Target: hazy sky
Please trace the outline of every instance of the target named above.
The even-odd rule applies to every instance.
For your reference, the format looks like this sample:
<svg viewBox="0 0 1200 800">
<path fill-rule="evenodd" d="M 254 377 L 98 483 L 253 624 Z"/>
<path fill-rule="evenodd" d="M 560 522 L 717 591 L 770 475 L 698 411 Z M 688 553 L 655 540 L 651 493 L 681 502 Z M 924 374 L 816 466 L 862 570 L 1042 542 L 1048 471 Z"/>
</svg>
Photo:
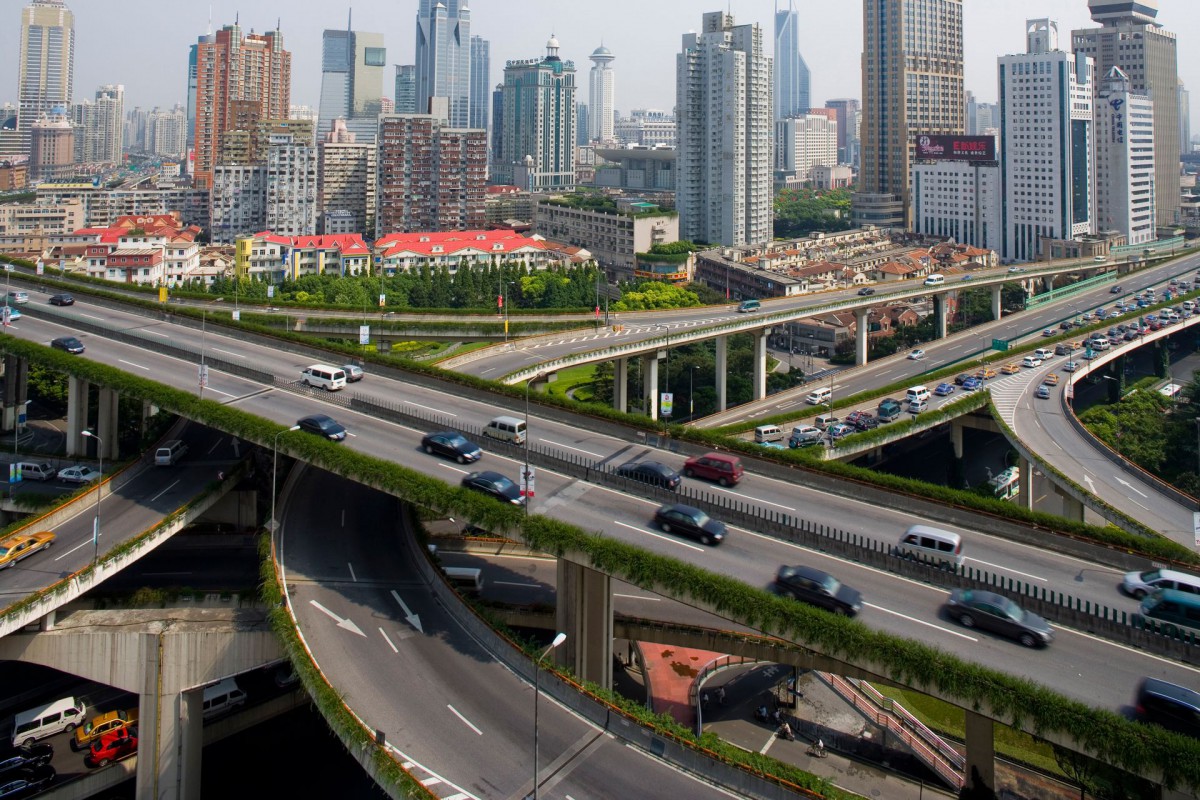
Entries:
<svg viewBox="0 0 1200 800">
<path fill-rule="evenodd" d="M 574 61 L 582 74 L 580 99 L 586 103 L 587 56 L 603 42 L 616 56 L 616 107 L 624 113 L 634 108 L 673 108 L 675 59 L 683 33 L 700 27 L 702 14 L 728 5 L 739 24 L 756 22 L 764 28 L 764 47 L 772 54 L 774 0 L 602 0 L 472 0 L 472 33 L 492 41 L 491 82 L 501 82 L 504 60 L 533 58 L 544 54 L 545 42 L 553 32 L 562 43 L 561 57 Z M 165 106 L 185 102 L 187 49 L 207 28 L 210 5 L 202 1 L 122 0 L 118 14 L 112 0 L 66 0 L 76 16 L 75 98 L 92 97 L 96 86 L 107 83 L 125 84 L 127 108 Z M 413 63 L 416 0 L 354 0 L 353 4 L 326 0 L 214 0 L 211 5 L 214 28 L 233 22 L 236 12 L 245 30 L 271 30 L 279 17 L 286 47 L 293 53 L 292 103 L 318 105 L 322 29 L 344 29 L 350 7 L 355 29 L 384 33 L 390 64 Z M 996 57 L 1024 51 L 1024 20 L 1046 16 L 1058 20 L 1066 48 L 1072 28 L 1090 26 L 1086 0 L 965 0 L 966 87 L 982 101 L 996 100 Z M 801 48 L 812 73 L 811 100 L 816 107 L 833 97 L 860 97 L 861 1 L 795 0 L 801 16 Z M 1200 119 L 1200 1 L 1195 0 L 1159 0 L 1159 22 L 1179 36 L 1179 76 L 1194 94 L 1192 120 Z M 15 102 L 18 53 L 17 0 L 0 6 L 7 18 L 0 26 L 0 101 Z M 383 95 L 391 97 L 394 69 L 388 68 Z"/>
</svg>

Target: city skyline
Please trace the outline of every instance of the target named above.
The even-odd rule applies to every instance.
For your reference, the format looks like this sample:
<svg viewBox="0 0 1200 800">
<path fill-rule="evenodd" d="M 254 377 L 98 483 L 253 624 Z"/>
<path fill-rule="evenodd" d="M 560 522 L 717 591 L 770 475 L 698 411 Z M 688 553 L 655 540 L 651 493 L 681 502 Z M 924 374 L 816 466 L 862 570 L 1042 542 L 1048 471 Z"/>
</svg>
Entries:
<svg viewBox="0 0 1200 800">
<path fill-rule="evenodd" d="M 616 106 L 624 116 L 635 108 L 672 109 L 674 104 L 674 60 L 682 35 L 696 28 L 699 14 L 727 6 L 738 20 L 772 29 L 775 0 L 736 0 L 723 4 L 699 2 L 667 8 L 617 0 L 604 8 L 574 7 L 569 14 L 547 0 L 527 0 L 519 17 L 505 12 L 512 8 L 492 0 L 472 2 L 472 32 L 492 42 L 492 75 L 501 74 L 505 60 L 539 57 L 552 32 L 562 44 L 562 57 L 588 68 L 588 55 L 603 42 L 617 58 L 622 72 L 648 78 L 624 84 Z M 76 74 L 96 75 L 93 86 L 76 82 L 74 101 L 91 96 L 98 84 L 120 83 L 126 86 L 126 108 L 170 107 L 186 101 L 187 49 L 208 27 L 208 6 L 187 6 L 173 13 L 173 24 L 136 48 L 111 47 L 123 33 L 119 20 L 97 5 L 66 0 L 76 19 Z M 1058 21 L 1063 31 L 1092 26 L 1086 0 L 1012 0 L 1002 8 L 969 2 L 964 10 L 965 85 L 982 102 L 996 102 L 996 58 L 1024 51 L 1024 20 L 1047 17 Z M 297 0 L 286 4 L 264 0 L 213 3 L 212 23 L 215 30 L 239 17 L 243 28 L 261 33 L 274 28 L 278 17 L 288 48 L 294 53 L 292 103 L 316 108 L 320 98 L 322 30 L 344 28 L 349 7 Z M 851 13 L 798 1 L 800 48 L 812 72 L 812 103 L 818 107 L 834 97 L 861 97 L 860 59 L 862 35 L 861 5 L 855 4 Z M 391 65 L 414 63 L 416 0 L 359 0 L 353 4 L 353 28 L 383 33 L 388 57 L 387 75 L 394 73 Z M 1200 9 L 1185 0 L 1161 0 L 1158 21 L 1180 36 L 1179 76 L 1188 88 L 1200 86 L 1200 50 L 1187 46 L 1189 32 L 1200 31 Z M 13 56 L 0 62 L 0 102 L 16 102 L 19 25 L 2 26 L 0 44 Z M 160 8 L 144 0 L 129 0 L 129 14 L 153 16 Z M 618 12 L 625 6 L 641 20 L 636 27 L 620 23 L 630 16 Z M 763 43 L 773 57 L 771 36 Z"/>
</svg>

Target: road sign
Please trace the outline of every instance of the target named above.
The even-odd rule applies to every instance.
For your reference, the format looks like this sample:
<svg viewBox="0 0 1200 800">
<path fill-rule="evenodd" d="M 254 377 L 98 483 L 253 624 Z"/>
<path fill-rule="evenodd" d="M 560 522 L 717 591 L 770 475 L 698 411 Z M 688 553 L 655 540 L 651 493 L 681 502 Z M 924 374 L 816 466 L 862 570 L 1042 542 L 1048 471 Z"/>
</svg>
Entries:
<svg viewBox="0 0 1200 800">
<path fill-rule="evenodd" d="M 232 321 L 240 321 L 240 310 L 235 309 L 232 313 Z"/>
<path fill-rule="evenodd" d="M 370 343 L 370 325 L 359 325 L 359 344 L 364 346 Z"/>
<path fill-rule="evenodd" d="M 1200 512 L 1193 512 L 1193 521 L 1195 541 L 1195 547 L 1200 550 Z"/>
<path fill-rule="evenodd" d="M 268 285 L 267 290 L 267 295 L 268 299 L 274 298 L 275 294 L 275 285 Z"/>
<path fill-rule="evenodd" d="M 673 393 L 664 392 L 661 393 L 660 408 L 662 415 L 668 417 L 672 415 L 673 407 Z"/>
<path fill-rule="evenodd" d="M 1011 344 L 1006 340 L 998 339 L 992 339 L 991 349 L 998 351 L 1007 351 Z"/>
<path fill-rule="evenodd" d="M 523 469 L 521 473 L 520 493 L 522 497 L 530 498 L 534 496 L 535 488 L 535 467 L 529 466 Z"/>
<path fill-rule="evenodd" d="M 378 303 L 380 308 L 384 308 L 386 305 L 386 295 L 381 293 L 379 296 Z"/>
<path fill-rule="evenodd" d="M 208 378 L 209 380 L 208 367 L 206 364 L 201 364 L 198 369 L 199 387 L 202 389 L 208 386 Z"/>
</svg>

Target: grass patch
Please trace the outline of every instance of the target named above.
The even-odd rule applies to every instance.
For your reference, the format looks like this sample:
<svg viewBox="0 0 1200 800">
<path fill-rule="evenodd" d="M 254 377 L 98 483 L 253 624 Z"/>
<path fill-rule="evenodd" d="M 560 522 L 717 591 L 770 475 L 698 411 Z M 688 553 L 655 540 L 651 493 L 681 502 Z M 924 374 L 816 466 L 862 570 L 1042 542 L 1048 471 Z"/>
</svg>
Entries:
<svg viewBox="0 0 1200 800">
<path fill-rule="evenodd" d="M 923 723 L 936 732 L 960 741 L 965 741 L 965 711 L 935 698 L 913 691 L 872 683 L 873 687 L 882 694 L 896 701 Z M 1067 777 L 1057 763 L 1051 745 L 1010 727 L 997 723 L 994 727 L 994 739 L 996 752 L 1013 761 L 1030 765 L 1066 779 Z"/>
<path fill-rule="evenodd" d="M 591 396 L 590 388 L 595 378 L 596 364 L 590 364 L 567 368 L 557 372 L 557 380 L 548 384 L 548 395 L 566 398 L 572 395 L 575 399 L 582 400 L 589 399 L 580 396 L 579 390 L 584 387 L 588 387 L 587 395 Z M 568 394 L 573 390 L 577 390 L 574 395 Z"/>
</svg>

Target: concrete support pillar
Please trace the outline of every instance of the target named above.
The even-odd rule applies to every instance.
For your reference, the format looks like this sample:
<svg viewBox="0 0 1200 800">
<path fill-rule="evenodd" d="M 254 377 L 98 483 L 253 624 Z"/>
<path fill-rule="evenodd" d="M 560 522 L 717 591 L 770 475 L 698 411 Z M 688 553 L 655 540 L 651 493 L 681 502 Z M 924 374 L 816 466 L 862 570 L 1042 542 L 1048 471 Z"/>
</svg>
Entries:
<svg viewBox="0 0 1200 800">
<path fill-rule="evenodd" d="M 643 385 L 643 396 L 645 400 L 645 408 L 647 413 L 652 420 L 658 420 L 658 353 L 652 353 L 641 357 Z"/>
<path fill-rule="evenodd" d="M 68 396 L 67 427 L 65 447 L 67 458 L 78 456 L 87 452 L 86 445 L 87 443 L 81 432 L 87 428 L 89 413 L 88 405 L 90 385 L 88 381 L 72 376 L 68 376 Z"/>
<path fill-rule="evenodd" d="M 1042 277 L 1042 282 L 1044 292 L 1049 292 L 1053 291 L 1054 285 L 1055 275 L 1047 275 Z"/>
<path fill-rule="evenodd" d="M 628 412 L 628 358 L 617 358 L 614 363 L 613 408 L 621 412 Z"/>
<path fill-rule="evenodd" d="M 754 369 L 753 399 L 760 400 L 767 396 L 767 362 L 768 352 L 767 348 L 768 338 L 768 329 L 763 329 L 755 332 L 753 349 Z"/>
<path fill-rule="evenodd" d="M 868 360 L 868 320 L 869 308 L 862 308 L 860 309 L 855 309 L 856 327 L 856 365 L 861 366 L 867 364 Z"/>
<path fill-rule="evenodd" d="M 203 741 L 203 688 L 181 693 L 178 697 L 179 709 L 178 733 L 180 737 L 179 758 L 178 763 L 180 782 L 179 800 L 202 800 L 201 776 Z M 144 800 L 155 800 L 154 796 L 147 793 Z M 139 774 L 138 787 L 142 787 L 143 783 Z"/>
<path fill-rule="evenodd" d="M 964 426 L 958 417 L 951 421 L 951 440 L 955 460 L 961 460 L 964 458 Z"/>
<path fill-rule="evenodd" d="M 1034 496 L 1033 483 L 1034 477 L 1032 464 L 1022 456 L 1019 461 L 1020 476 L 1019 480 L 1018 501 L 1022 507 L 1032 510 Z"/>
<path fill-rule="evenodd" d="M 612 688 L 613 644 L 613 616 L 611 578 L 604 574 L 559 557 L 557 564 L 557 587 L 556 612 L 557 630 L 567 634 L 566 640 L 558 650 L 558 663 L 567 665 L 579 678 L 594 682 L 607 689 Z"/>
<path fill-rule="evenodd" d="M 1080 523 L 1084 522 L 1084 504 L 1078 499 L 1060 490 L 1057 492 L 1060 496 L 1063 504 L 1062 516 L 1069 520 L 1075 521 Z"/>
<path fill-rule="evenodd" d="M 728 373 L 727 352 L 727 337 L 721 335 L 715 339 L 715 383 L 717 407 L 717 411 L 725 411 L 727 407 L 727 377 Z"/>
<path fill-rule="evenodd" d="M 935 320 L 935 334 L 937 338 L 944 338 L 947 334 L 947 329 L 948 323 L 947 316 L 947 305 L 948 295 L 945 293 L 937 293 L 933 295 Z"/>
<path fill-rule="evenodd" d="M 107 388 L 100 388 L 98 394 L 98 401 L 97 434 L 104 445 L 104 459 L 116 462 L 119 456 L 118 414 L 119 406 L 119 394 L 115 390 Z"/>
<path fill-rule="evenodd" d="M 994 797 L 995 781 L 994 722 L 988 718 L 969 710 L 966 711 L 965 738 L 966 751 L 965 756 L 966 789 L 970 791 L 972 797 Z"/>
<path fill-rule="evenodd" d="M 1001 317 L 1002 307 L 1001 303 L 1002 299 L 1002 285 L 997 284 L 991 287 L 991 311 L 993 320 L 999 320 Z"/>
<path fill-rule="evenodd" d="M 4 361 L 4 375 L 3 416 L 2 425 L 5 430 L 15 430 L 19 411 L 23 409 L 28 395 L 28 360 L 14 355 L 6 355 Z"/>
</svg>

